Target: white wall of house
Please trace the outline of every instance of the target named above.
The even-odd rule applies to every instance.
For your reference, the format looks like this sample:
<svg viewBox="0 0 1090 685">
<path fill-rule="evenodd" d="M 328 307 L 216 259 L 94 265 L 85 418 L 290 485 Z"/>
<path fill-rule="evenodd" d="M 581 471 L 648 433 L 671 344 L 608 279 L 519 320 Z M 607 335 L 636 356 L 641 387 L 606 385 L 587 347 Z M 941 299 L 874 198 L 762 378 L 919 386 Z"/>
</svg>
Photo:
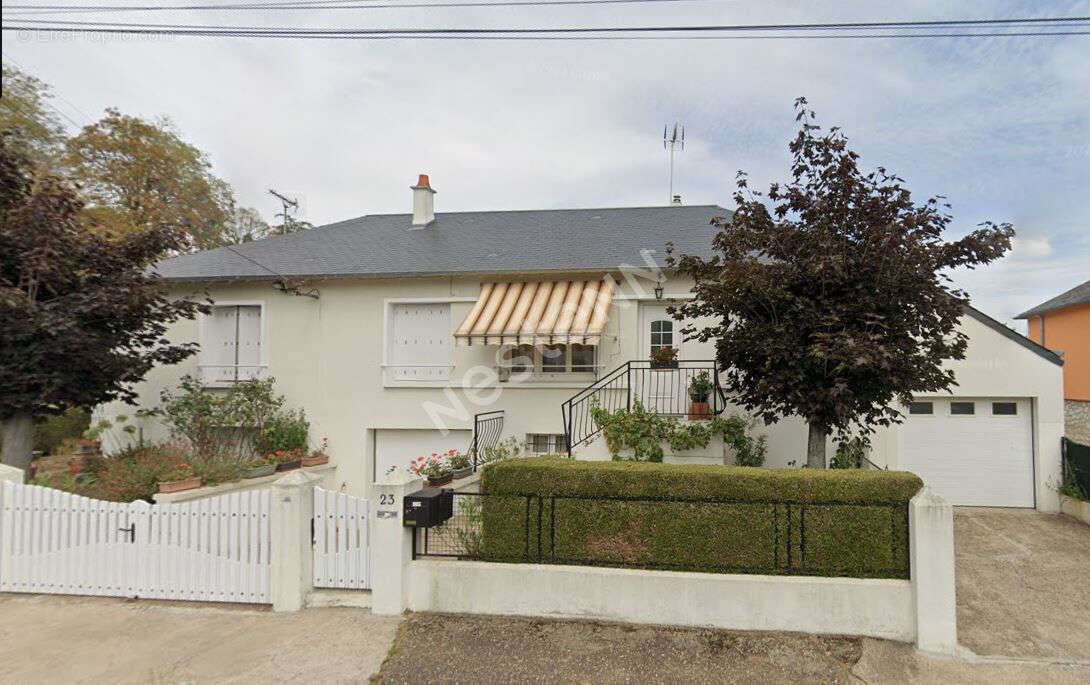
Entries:
<svg viewBox="0 0 1090 685">
<path fill-rule="evenodd" d="M 428 349 L 398 355 L 393 351 L 394 314 L 413 304 L 432 311 L 418 313 L 418 317 L 435 316 L 436 305 L 450 309 L 445 336 L 447 341 L 477 299 L 481 282 L 496 279 L 483 276 L 387 279 L 339 279 L 312 283 L 320 292 L 320 300 L 283 294 L 267 283 L 220 283 L 175 288 L 177 295 L 202 296 L 206 291 L 217 304 L 261 307 L 260 361 L 263 375 L 275 377 L 277 391 L 286 396 L 288 406 L 304 408 L 311 423 L 312 442 L 328 437 L 330 453 L 347 492 L 366 495 L 376 474 L 375 451 L 396 442 L 404 446 L 404 463 L 423 453 L 449 448 L 452 438 L 467 447 L 475 413 L 505 409 L 504 437 L 563 433 L 561 403 L 595 380 L 592 374 L 550 374 L 500 382 L 487 372 L 496 368 L 499 346 L 448 346 L 445 353 L 451 365 L 437 374 Z M 598 367 L 605 372 L 630 359 L 641 359 L 639 328 L 641 302 L 655 303 L 652 282 L 641 280 L 642 294 L 622 278 L 599 347 Z M 177 365 L 155 368 L 137 388 L 140 407 L 158 407 L 161 390 L 175 386 L 184 374 L 200 375 L 202 358 L 223 364 L 223 354 L 197 355 Z M 175 324 L 167 335 L 174 341 L 207 341 L 207 317 Z M 157 418 L 138 420 L 145 441 L 162 441 L 169 437 Z M 688 359 L 710 359 L 715 355 L 711 344 L 684 343 L 683 354 Z M 98 408 L 97 415 L 108 418 L 122 414 L 132 416 L 134 407 L 115 402 Z M 690 286 L 676 279 L 665 283 L 665 295 L 684 295 Z M 115 430 L 103 438 L 108 451 L 131 437 Z M 419 381 L 410 375 L 418 361 Z M 437 431 L 442 428 L 453 432 L 445 437 Z"/>
<path fill-rule="evenodd" d="M 404 461 L 469 440 L 475 412 L 505 409 L 504 437 L 563 433 L 560 404 L 593 381 L 592 374 L 550 374 L 499 382 L 489 372 L 498 366 L 499 346 L 453 346 L 452 332 L 472 308 L 483 282 L 497 278 L 481 277 L 437 277 L 390 279 L 339 279 L 310 283 L 321 293 L 318 300 L 281 293 L 268 282 L 229 283 L 176 287 L 178 295 L 208 293 L 216 303 L 260 309 L 260 325 L 249 323 L 249 331 L 260 330 L 259 352 L 255 353 L 251 340 L 240 340 L 248 364 L 259 358 L 260 374 L 274 377 L 289 406 L 306 409 L 314 443 L 325 437 L 346 492 L 367 494 L 378 470 L 375 451 L 379 448 L 384 467 L 391 459 L 391 445 L 401 445 Z M 952 364 L 959 383 L 953 394 L 960 398 L 1016 398 L 1032 407 L 1033 484 L 1037 507 L 1051 512 L 1059 507 L 1056 495 L 1063 416 L 1061 368 L 967 316 L 961 325 L 971 338 L 966 360 Z M 662 302 L 655 301 L 650 280 L 637 280 L 639 292 L 622 278 L 599 348 L 598 367 L 604 373 L 630 359 L 646 359 L 648 321 L 661 315 Z M 805 463 L 806 425 L 800 418 L 790 417 L 772 426 L 759 425 L 755 430 L 768 436 L 768 466 L 779 467 Z M 161 390 L 176 385 L 182 374 L 199 374 L 202 361 L 220 364 L 226 358 L 222 350 L 194 356 L 179 365 L 155 368 L 137 388 L 143 408 L 157 407 Z M 902 429 L 893 426 L 874 435 L 871 460 L 894 469 L 902 465 Z M 208 341 L 208 319 L 176 323 L 168 335 L 173 340 Z M 685 342 L 680 345 L 682 359 L 713 359 L 712 343 Z M 144 440 L 166 440 L 165 430 L 154 418 L 139 422 Z M 665 298 L 686 296 L 689 284 L 674 278 L 664 284 Z M 117 403 L 99 408 L 99 416 L 132 415 L 133 408 Z M 581 451 L 588 458 L 607 456 L 602 439 Z M 130 437 L 116 431 L 103 437 L 109 450 Z M 693 457 L 722 458 L 722 445 L 717 443 Z M 396 332 L 412 344 L 395 345 Z"/>
</svg>

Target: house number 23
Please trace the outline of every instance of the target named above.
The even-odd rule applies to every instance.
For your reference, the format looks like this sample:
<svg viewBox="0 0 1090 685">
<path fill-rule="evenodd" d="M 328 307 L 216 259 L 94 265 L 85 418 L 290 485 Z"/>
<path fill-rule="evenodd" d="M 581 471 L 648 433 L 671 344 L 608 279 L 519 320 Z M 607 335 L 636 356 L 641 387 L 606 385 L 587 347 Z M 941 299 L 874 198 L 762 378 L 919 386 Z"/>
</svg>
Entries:
<svg viewBox="0 0 1090 685">
<path fill-rule="evenodd" d="M 380 498 L 379 505 L 394 505 L 396 501 L 394 494 L 380 494 Z"/>
</svg>

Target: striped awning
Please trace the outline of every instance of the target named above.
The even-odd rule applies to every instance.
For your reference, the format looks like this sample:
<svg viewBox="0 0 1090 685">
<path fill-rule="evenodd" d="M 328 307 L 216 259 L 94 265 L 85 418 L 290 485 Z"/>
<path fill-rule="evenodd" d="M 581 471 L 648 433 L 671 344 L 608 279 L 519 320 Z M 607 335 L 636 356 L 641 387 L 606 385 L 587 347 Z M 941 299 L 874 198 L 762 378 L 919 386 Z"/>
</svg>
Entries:
<svg viewBox="0 0 1090 685">
<path fill-rule="evenodd" d="M 561 343 L 597 345 L 607 320 L 616 285 L 611 277 L 593 280 L 569 280 L 530 282 L 504 282 L 482 283 L 480 295 L 472 310 L 454 333 L 458 345 L 556 344 Z"/>
</svg>

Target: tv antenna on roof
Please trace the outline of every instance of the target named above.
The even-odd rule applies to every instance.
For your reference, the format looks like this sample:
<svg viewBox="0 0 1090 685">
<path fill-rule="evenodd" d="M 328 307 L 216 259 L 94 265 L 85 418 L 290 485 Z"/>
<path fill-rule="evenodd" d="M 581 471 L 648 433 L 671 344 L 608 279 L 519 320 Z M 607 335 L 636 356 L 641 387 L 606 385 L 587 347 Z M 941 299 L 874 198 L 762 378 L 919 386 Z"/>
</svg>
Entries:
<svg viewBox="0 0 1090 685">
<path fill-rule="evenodd" d="M 664 148 L 669 151 L 669 189 L 668 204 L 680 204 L 680 196 L 674 195 L 674 158 L 676 150 L 684 150 L 685 134 L 684 127 L 675 122 L 671 131 L 668 125 L 664 126 L 663 140 Z"/>
<path fill-rule="evenodd" d="M 293 221 L 292 213 L 298 210 L 299 206 L 298 199 L 291 199 L 273 189 L 269 189 L 268 192 L 281 201 L 283 209 L 282 213 L 273 215 L 282 217 L 284 232 L 291 232 L 291 228 Z"/>
</svg>

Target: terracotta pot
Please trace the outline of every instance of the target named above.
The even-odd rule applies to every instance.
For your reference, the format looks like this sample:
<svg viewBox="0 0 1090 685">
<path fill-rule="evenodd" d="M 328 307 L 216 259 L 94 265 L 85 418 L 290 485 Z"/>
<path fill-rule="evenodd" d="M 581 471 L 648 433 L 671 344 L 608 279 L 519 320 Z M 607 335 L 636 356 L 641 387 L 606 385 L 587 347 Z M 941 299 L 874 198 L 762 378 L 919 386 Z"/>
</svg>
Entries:
<svg viewBox="0 0 1090 685">
<path fill-rule="evenodd" d="M 436 477 L 428 477 L 428 484 L 432 486 L 438 486 L 447 484 L 452 482 L 454 475 L 452 471 L 444 475 Z"/>
<path fill-rule="evenodd" d="M 159 493 L 170 493 L 194 489 L 201 486 L 201 479 L 197 476 L 178 480 L 161 482 L 159 485 Z"/>
<path fill-rule="evenodd" d="M 302 466 L 307 467 L 321 465 L 328 463 L 329 457 L 325 455 L 320 456 L 315 456 L 303 457 L 301 460 Z"/>
<path fill-rule="evenodd" d="M 276 464 L 265 464 L 265 465 L 249 468 L 243 475 L 244 478 L 253 478 L 265 476 L 273 474 L 276 470 Z"/>
<path fill-rule="evenodd" d="M 691 420 L 710 420 L 711 416 L 711 410 L 708 402 L 694 402 L 696 401 L 690 403 L 688 418 Z"/>
<path fill-rule="evenodd" d="M 74 457 L 67 460 L 67 462 L 69 473 L 73 475 L 77 475 L 83 472 L 86 466 L 85 458 L 81 457 Z"/>
<path fill-rule="evenodd" d="M 279 462 L 274 469 L 278 472 L 293 470 L 298 468 L 301 466 L 302 458 L 287 461 Z"/>
</svg>

